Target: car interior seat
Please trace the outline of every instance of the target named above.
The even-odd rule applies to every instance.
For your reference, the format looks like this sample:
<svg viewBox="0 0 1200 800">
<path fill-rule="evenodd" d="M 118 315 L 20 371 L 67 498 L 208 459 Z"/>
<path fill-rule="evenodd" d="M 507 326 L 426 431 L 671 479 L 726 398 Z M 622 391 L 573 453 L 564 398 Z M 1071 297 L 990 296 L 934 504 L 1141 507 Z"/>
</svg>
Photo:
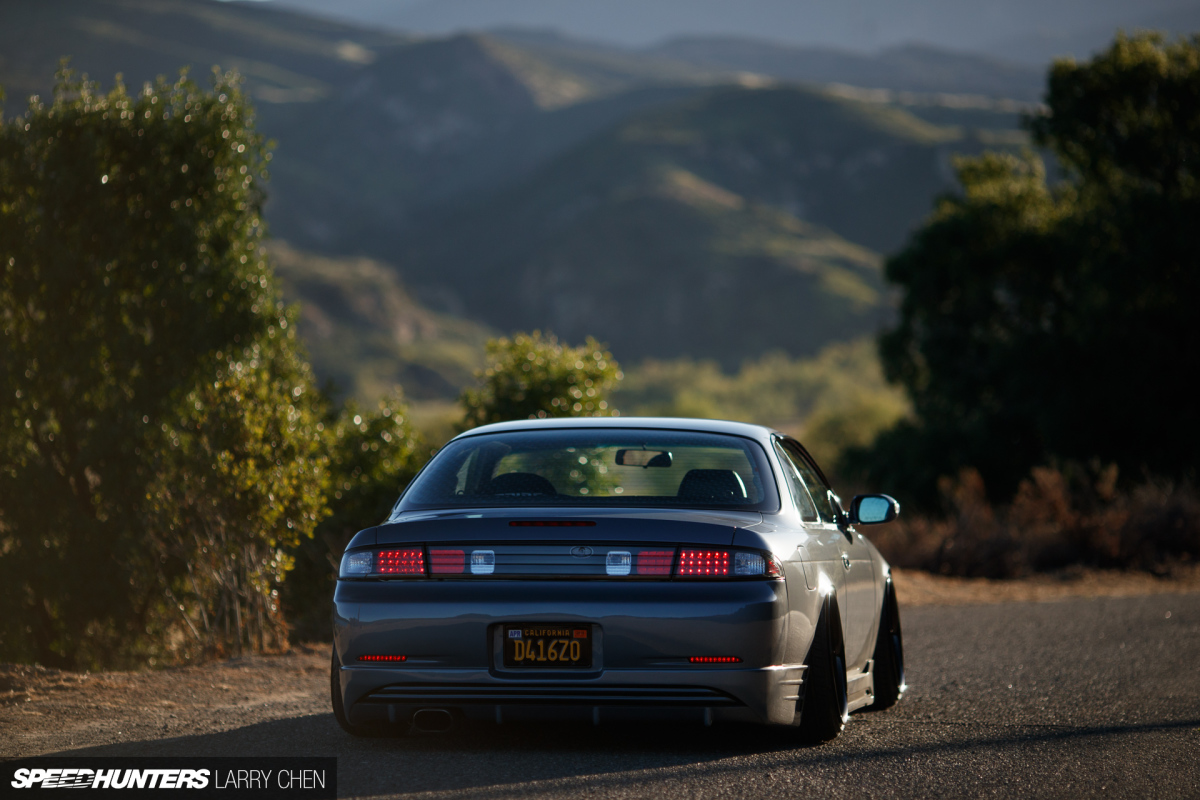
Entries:
<svg viewBox="0 0 1200 800">
<path fill-rule="evenodd" d="M 692 469 L 685 474 L 677 492 L 678 498 L 699 502 L 728 502 L 737 503 L 746 502 L 747 496 L 745 485 L 739 475 L 734 470 L 708 469 Z"/>
<path fill-rule="evenodd" d="M 532 473 L 513 472 L 496 476 L 483 486 L 480 493 L 487 496 L 504 495 L 557 495 L 557 491 L 548 479 Z"/>
</svg>

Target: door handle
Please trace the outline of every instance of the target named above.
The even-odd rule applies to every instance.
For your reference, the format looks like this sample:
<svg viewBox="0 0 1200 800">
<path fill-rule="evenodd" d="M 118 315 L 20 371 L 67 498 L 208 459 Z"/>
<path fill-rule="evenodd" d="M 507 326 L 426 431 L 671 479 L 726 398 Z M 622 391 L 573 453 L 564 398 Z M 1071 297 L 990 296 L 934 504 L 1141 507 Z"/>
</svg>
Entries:
<svg viewBox="0 0 1200 800">
<path fill-rule="evenodd" d="M 841 554 L 841 558 L 844 568 L 848 571 L 851 567 L 851 560 L 848 554 L 844 552 Z"/>
</svg>

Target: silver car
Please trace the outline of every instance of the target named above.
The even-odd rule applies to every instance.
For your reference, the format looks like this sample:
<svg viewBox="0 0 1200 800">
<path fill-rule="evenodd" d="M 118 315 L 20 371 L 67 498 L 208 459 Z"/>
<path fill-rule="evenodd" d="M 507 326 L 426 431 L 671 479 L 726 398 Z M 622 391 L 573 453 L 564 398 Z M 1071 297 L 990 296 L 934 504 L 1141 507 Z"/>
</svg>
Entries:
<svg viewBox="0 0 1200 800">
<path fill-rule="evenodd" d="M 407 487 L 386 523 L 358 532 L 343 554 L 335 595 L 331 689 L 333 709 L 341 726 L 353 734 L 447 730 L 462 718 L 495 721 L 573 719 L 594 724 L 626 720 L 747 721 L 793 727 L 802 740 L 821 741 L 836 737 L 855 708 L 892 706 L 905 691 L 900 617 L 887 563 L 855 526 L 890 521 L 900 508 L 888 495 L 857 496 L 845 511 L 820 470 L 798 441 L 764 427 L 725 421 L 641 418 L 573 418 L 502 423 L 473 429 L 449 442 Z"/>
</svg>

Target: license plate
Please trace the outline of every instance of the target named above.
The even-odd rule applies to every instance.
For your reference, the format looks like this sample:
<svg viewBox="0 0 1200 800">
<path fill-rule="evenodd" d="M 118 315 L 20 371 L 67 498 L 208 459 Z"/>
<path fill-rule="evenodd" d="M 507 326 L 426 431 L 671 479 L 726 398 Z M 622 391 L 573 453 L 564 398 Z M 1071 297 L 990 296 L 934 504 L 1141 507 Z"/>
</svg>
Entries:
<svg viewBox="0 0 1200 800">
<path fill-rule="evenodd" d="M 509 667 L 525 667 L 546 669 L 583 668 L 590 667 L 592 662 L 592 631 L 590 626 L 543 624 L 504 625 L 504 666 Z"/>
</svg>

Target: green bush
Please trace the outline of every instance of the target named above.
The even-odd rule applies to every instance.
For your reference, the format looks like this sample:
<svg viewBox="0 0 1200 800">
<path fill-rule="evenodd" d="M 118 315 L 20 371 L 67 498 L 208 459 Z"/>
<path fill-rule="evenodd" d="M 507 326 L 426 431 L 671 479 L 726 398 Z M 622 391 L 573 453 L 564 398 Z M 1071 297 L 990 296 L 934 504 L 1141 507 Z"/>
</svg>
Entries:
<svg viewBox="0 0 1200 800">
<path fill-rule="evenodd" d="M 553 417 L 618 415 L 608 398 L 623 375 L 611 354 L 590 336 L 582 347 L 575 348 L 562 344 L 552 335 L 535 331 L 487 341 L 487 368 L 477 373 L 480 386 L 465 391 L 459 399 L 465 410 L 464 429 L 499 421 Z"/>
<path fill-rule="evenodd" d="M 277 299 L 270 267 L 263 255 L 262 190 L 268 157 L 239 84 L 231 75 L 216 75 L 210 92 L 183 77 L 129 93 L 119 84 L 108 94 L 64 71 L 49 106 L 33 98 L 25 114 L 0 121 L 0 586 L 0 659 L 79 668 L 181 658 L 199 651 L 270 647 L 284 636 L 276 591 L 289 563 L 285 550 L 311 534 L 324 509 L 326 461 L 320 450 L 318 407 L 308 367 L 298 352 L 292 320 Z"/>
<path fill-rule="evenodd" d="M 282 589 L 283 604 L 291 630 L 296 637 L 307 640 L 327 639 L 331 636 L 330 613 L 332 594 L 342 553 L 355 532 L 384 522 L 400 494 L 429 457 L 429 450 L 412 428 L 401 393 L 397 390 L 379 402 L 373 412 L 360 411 L 352 401 L 324 424 L 324 447 L 329 456 L 330 490 L 329 505 L 332 512 L 318 525 L 314 538 L 302 540 L 292 552 L 296 563 Z"/>
</svg>

